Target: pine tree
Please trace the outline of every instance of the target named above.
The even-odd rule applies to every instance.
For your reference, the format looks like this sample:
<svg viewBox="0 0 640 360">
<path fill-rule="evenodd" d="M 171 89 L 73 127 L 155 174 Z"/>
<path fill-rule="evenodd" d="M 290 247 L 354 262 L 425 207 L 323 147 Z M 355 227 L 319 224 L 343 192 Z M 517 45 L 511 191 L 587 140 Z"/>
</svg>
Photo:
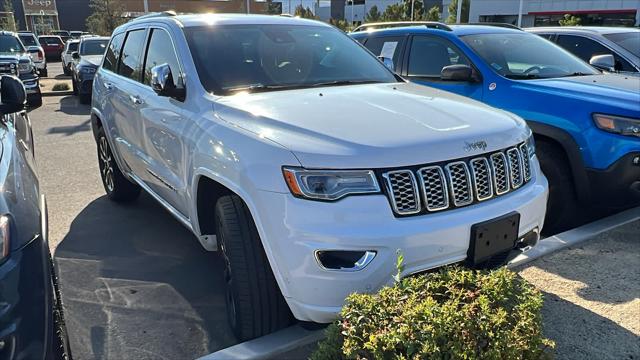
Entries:
<svg viewBox="0 0 640 360">
<path fill-rule="evenodd" d="M 377 5 L 373 5 L 365 16 L 365 23 L 375 22 L 379 22 L 381 18 L 381 14 L 378 9 Z"/>
<path fill-rule="evenodd" d="M 440 9 L 437 5 L 435 6 L 428 10 L 429 11 L 425 14 L 424 19 L 426 21 L 440 21 Z"/>
<path fill-rule="evenodd" d="M 453 0 L 449 5 L 448 9 L 449 15 L 446 20 L 446 22 L 451 24 L 456 23 L 458 0 Z M 461 23 L 468 23 L 469 19 L 469 0 L 463 0 L 462 4 L 461 19 Z"/>
<path fill-rule="evenodd" d="M 3 0 L 3 10 L 5 13 L 0 18 L 0 29 L 13 32 L 17 31 L 14 16 L 14 12 L 13 5 L 11 0 Z"/>
</svg>

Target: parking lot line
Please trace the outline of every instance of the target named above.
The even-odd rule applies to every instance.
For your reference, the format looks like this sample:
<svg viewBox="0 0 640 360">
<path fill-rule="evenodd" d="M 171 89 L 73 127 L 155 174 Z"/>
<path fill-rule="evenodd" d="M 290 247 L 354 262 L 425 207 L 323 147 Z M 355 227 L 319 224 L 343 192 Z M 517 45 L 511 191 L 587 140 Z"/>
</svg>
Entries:
<svg viewBox="0 0 640 360">
<path fill-rule="evenodd" d="M 293 350 L 309 345 L 322 339 L 324 335 L 324 330 L 318 330 L 312 331 L 303 329 L 298 324 L 269 335 L 238 344 L 199 358 L 198 360 L 224 360 L 247 359 L 272 359 Z M 592 238 L 596 235 L 631 222 L 640 219 L 640 207 L 636 207 L 606 218 L 601 219 L 550 237 L 541 240 L 536 247 L 524 254 L 518 256 L 508 264 L 509 269 L 520 266 L 546 255 L 580 243 Z"/>
<path fill-rule="evenodd" d="M 636 207 L 625 211 L 584 225 L 553 236 L 543 239 L 531 250 L 514 258 L 507 266 L 511 268 L 523 265 L 541 257 L 546 255 L 580 243 L 589 239 L 601 233 L 634 221 L 640 219 L 640 207 Z"/>
</svg>

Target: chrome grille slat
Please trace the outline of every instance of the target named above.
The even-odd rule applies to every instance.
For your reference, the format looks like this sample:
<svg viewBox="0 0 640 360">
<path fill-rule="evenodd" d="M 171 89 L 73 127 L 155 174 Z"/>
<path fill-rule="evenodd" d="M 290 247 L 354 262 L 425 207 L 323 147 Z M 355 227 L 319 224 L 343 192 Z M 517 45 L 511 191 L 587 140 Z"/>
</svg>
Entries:
<svg viewBox="0 0 640 360">
<path fill-rule="evenodd" d="M 508 174 L 509 170 L 508 164 L 505 155 L 501 152 L 491 154 L 490 158 L 495 191 L 497 195 L 501 195 L 508 192 L 510 189 L 510 182 Z"/>
<path fill-rule="evenodd" d="M 531 166 L 530 162 L 531 154 L 529 154 L 529 149 L 526 144 L 527 143 L 524 143 L 519 146 L 522 159 L 524 180 L 528 182 L 531 178 Z"/>
<path fill-rule="evenodd" d="M 420 183 L 422 190 L 425 206 L 428 211 L 438 211 L 446 209 L 449 207 L 449 195 L 446 181 L 444 173 L 440 166 L 431 166 L 429 167 L 421 168 L 418 172 Z"/>
<path fill-rule="evenodd" d="M 418 192 L 416 179 L 412 171 L 408 170 L 389 171 L 383 175 L 389 192 L 393 198 L 391 202 L 394 210 L 397 214 L 406 215 L 414 214 L 421 211 L 420 197 Z"/>
<path fill-rule="evenodd" d="M 483 157 L 481 158 L 475 158 L 470 161 L 471 175 L 473 180 L 476 197 L 478 201 L 483 201 L 489 199 L 493 197 L 493 184 L 491 178 L 491 173 L 488 160 Z"/>
<path fill-rule="evenodd" d="M 451 193 L 451 197 L 455 206 L 462 206 L 467 205 L 473 202 L 473 193 L 469 171 L 466 163 L 461 161 L 449 163 L 445 167 L 446 172 L 449 182 L 449 189 Z"/>
<path fill-rule="evenodd" d="M 512 148 L 507 150 L 507 155 L 509 163 L 510 174 L 511 186 L 513 189 L 517 189 L 519 187 L 523 184 L 522 157 L 519 150 L 516 148 Z"/>
</svg>

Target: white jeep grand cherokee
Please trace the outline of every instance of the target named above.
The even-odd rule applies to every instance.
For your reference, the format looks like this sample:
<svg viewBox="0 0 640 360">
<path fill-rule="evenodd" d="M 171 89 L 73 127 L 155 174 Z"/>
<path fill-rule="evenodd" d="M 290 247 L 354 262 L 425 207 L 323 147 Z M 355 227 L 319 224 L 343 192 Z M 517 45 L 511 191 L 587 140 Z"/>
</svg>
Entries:
<svg viewBox="0 0 640 360">
<path fill-rule="evenodd" d="M 293 319 L 322 323 L 334 320 L 348 293 L 374 291 L 391 281 L 398 248 L 405 254 L 405 276 L 459 261 L 478 267 L 501 265 L 510 251 L 536 245 L 545 214 L 548 186 L 534 153 L 531 131 L 521 118 L 454 94 L 407 83 L 388 70 L 379 60 L 343 33 L 321 22 L 275 16 L 154 14 L 135 20 L 115 29 L 103 63 L 94 80 L 92 118 L 102 179 L 108 196 L 115 201 L 133 201 L 143 188 L 192 232 L 206 249 L 220 252 L 226 265 L 227 305 L 231 325 L 240 340 L 257 337 L 287 325 Z"/>
</svg>

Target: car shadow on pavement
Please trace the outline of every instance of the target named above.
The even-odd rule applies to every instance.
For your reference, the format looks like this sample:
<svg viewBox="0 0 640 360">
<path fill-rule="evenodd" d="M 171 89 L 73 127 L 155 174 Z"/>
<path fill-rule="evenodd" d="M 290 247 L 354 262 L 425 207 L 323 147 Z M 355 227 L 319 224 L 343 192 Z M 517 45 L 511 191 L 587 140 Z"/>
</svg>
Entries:
<svg viewBox="0 0 640 360">
<path fill-rule="evenodd" d="M 56 249 L 55 257 L 59 272 L 67 325 L 73 353 L 77 359 L 180 359 L 195 358 L 232 345 L 236 342 L 227 324 L 223 288 L 222 263 L 217 253 L 206 252 L 199 244 L 196 238 L 147 195 L 143 194 L 135 203 L 124 205 L 115 204 L 103 196 L 93 201 L 81 211 L 73 221 L 68 233 Z"/>
<path fill-rule="evenodd" d="M 79 132 L 90 131 L 91 129 L 91 120 L 87 118 L 87 120 L 77 125 L 69 126 L 64 126 L 52 127 L 46 132 L 49 134 L 65 134 L 66 136 L 70 136 L 75 134 Z"/>
<path fill-rule="evenodd" d="M 545 298 L 542 313 L 544 328 L 544 335 L 556 342 L 555 359 L 572 360 L 596 359 L 600 360 L 637 359 L 640 354 L 640 343 L 637 335 L 612 321 L 571 302 L 549 293 L 544 293 Z"/>
<path fill-rule="evenodd" d="M 63 97 L 60 101 L 60 108 L 54 111 L 64 113 L 70 115 L 90 115 L 91 109 L 90 105 L 80 104 L 78 97 L 70 95 Z"/>
</svg>

